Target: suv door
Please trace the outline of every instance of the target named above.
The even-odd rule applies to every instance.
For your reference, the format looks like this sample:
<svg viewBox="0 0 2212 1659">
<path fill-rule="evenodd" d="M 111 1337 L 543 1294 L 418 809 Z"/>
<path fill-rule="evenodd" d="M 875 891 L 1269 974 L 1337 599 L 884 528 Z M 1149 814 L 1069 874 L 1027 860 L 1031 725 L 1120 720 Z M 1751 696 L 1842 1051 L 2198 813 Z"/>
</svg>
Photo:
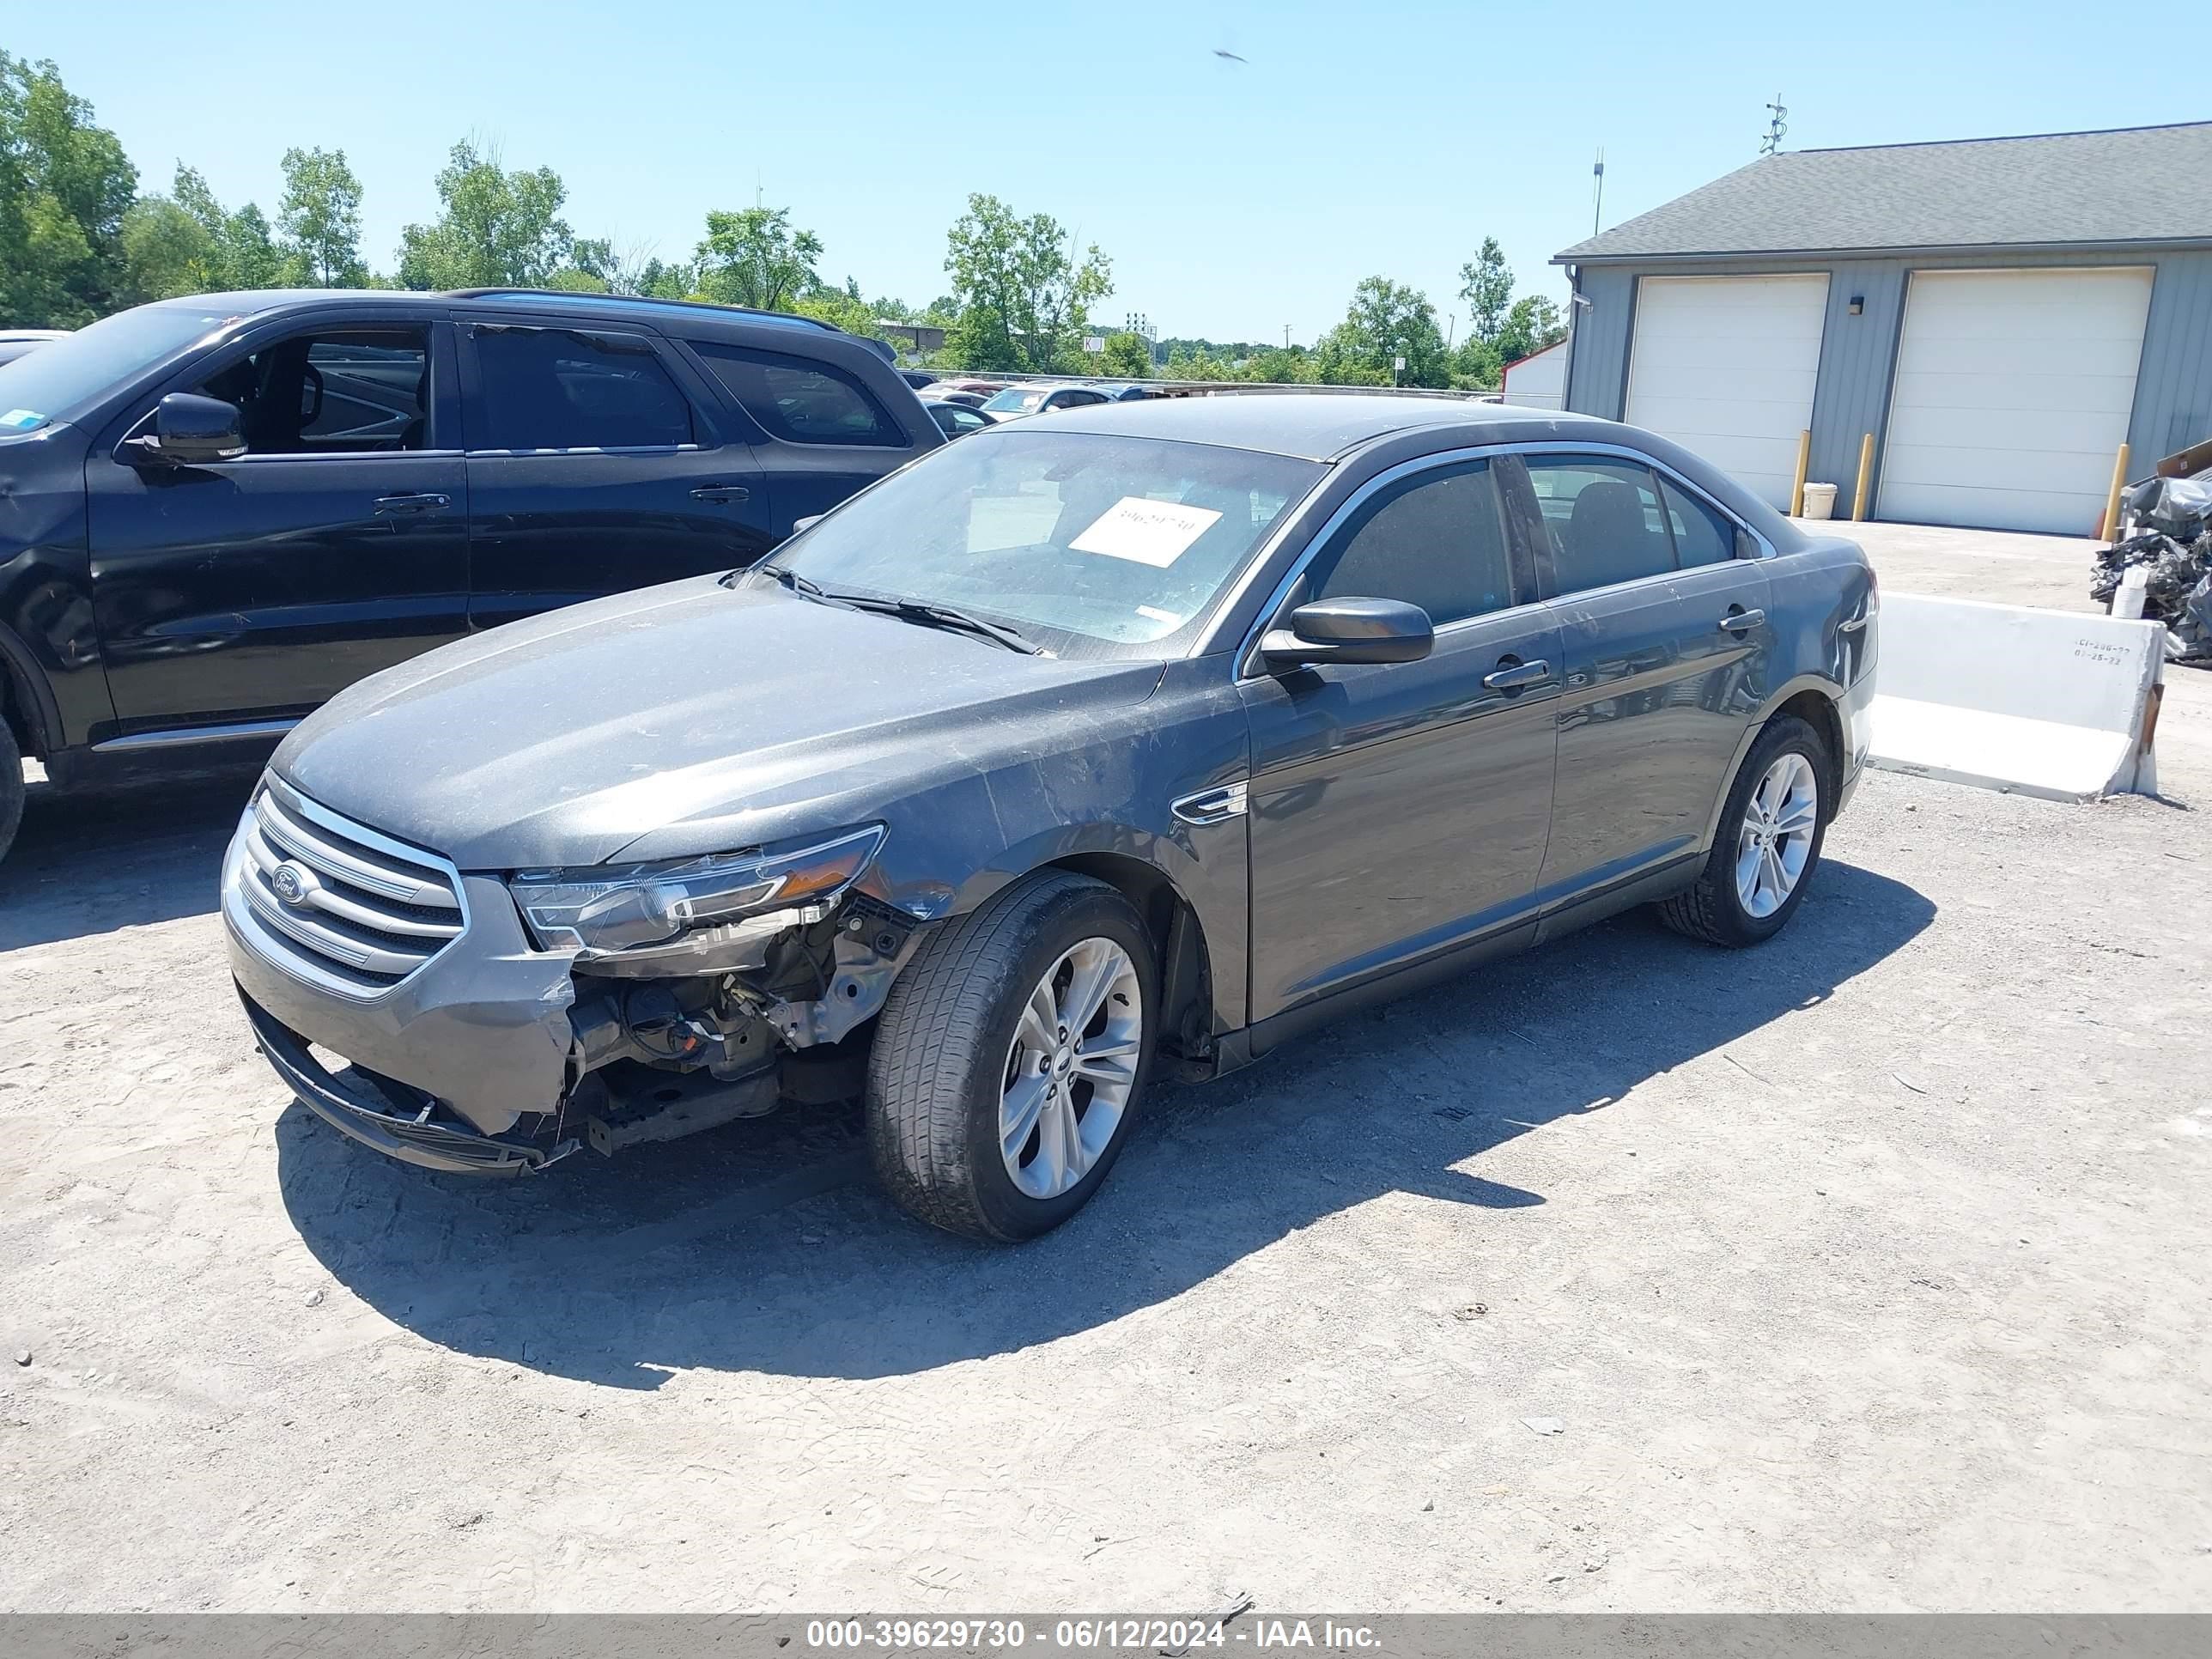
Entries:
<svg viewBox="0 0 2212 1659">
<path fill-rule="evenodd" d="M 471 624 L 481 629 L 601 595 L 752 563 L 773 545 L 767 484 L 748 445 L 720 429 L 683 384 L 691 377 L 652 333 L 594 324 L 563 326 L 530 321 L 480 320 L 460 323 L 471 509 Z"/>
<path fill-rule="evenodd" d="M 356 680 L 465 632 L 468 551 L 465 473 L 454 428 L 453 359 L 447 327 L 434 314 L 379 307 L 374 319 L 258 330 L 144 394 L 89 453 L 87 477 L 94 608 L 115 712 L 127 734 L 297 718 Z M 179 390 L 221 398 L 239 407 L 247 451 L 235 459 L 185 467 L 148 458 L 126 441 L 149 428 L 159 397 Z"/>
<path fill-rule="evenodd" d="M 1562 901 L 1597 892 L 1698 849 L 1711 822 L 1731 764 L 1764 695 L 1773 635 L 1765 622 L 1769 579 L 1750 535 L 1674 474 L 1629 454 L 1562 451 L 1525 453 L 1508 489 L 1531 525 L 1545 599 L 1560 625 L 1565 663 L 1553 826 L 1541 881 L 1547 896 Z"/>
<path fill-rule="evenodd" d="M 1425 460 L 1385 474 L 1340 513 L 1277 612 L 1315 598 L 1362 596 L 1401 599 L 1427 609 L 1437 629 L 1435 649 L 1422 661 L 1394 665 L 1316 665 L 1273 676 L 1255 664 L 1239 684 L 1250 726 L 1251 1018 L 1262 1018 L 1379 971 L 1487 935 L 1503 948 L 1534 935 L 1534 895 L 1551 821 L 1560 645 L 1557 617 L 1536 599 L 1532 568 L 1512 534 L 1488 459 Z"/>
<path fill-rule="evenodd" d="M 797 520 L 822 514 L 912 458 L 917 447 L 901 424 L 860 379 L 839 366 L 808 357 L 714 340 L 692 338 L 685 343 L 738 410 L 758 428 L 754 448 L 775 482 L 776 538 L 787 537 Z"/>
</svg>

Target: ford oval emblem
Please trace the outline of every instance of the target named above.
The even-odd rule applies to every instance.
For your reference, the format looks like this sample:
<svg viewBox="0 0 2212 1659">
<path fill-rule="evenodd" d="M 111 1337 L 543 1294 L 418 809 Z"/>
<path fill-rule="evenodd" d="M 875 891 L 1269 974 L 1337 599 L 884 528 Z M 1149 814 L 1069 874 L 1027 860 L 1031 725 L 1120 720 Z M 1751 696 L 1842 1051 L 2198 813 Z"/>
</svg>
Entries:
<svg viewBox="0 0 2212 1659">
<path fill-rule="evenodd" d="M 313 873 L 299 865 L 289 861 L 279 865 L 270 875 L 270 884 L 276 896 L 287 906 L 297 908 L 306 902 L 315 884 Z"/>
</svg>

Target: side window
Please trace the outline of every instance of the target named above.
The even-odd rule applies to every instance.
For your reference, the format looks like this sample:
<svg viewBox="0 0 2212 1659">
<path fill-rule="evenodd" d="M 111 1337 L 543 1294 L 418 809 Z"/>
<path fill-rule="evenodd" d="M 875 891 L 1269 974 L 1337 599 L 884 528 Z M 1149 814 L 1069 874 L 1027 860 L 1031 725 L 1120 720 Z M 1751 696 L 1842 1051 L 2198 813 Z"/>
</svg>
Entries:
<svg viewBox="0 0 2212 1659">
<path fill-rule="evenodd" d="M 672 447 L 693 441 L 690 405 L 642 339 L 634 349 L 561 329 L 478 325 L 473 333 L 480 385 L 478 447 L 495 450 L 554 450 Z"/>
<path fill-rule="evenodd" d="M 693 340 L 690 343 L 732 398 L 771 436 L 793 443 L 903 447 L 908 442 L 905 434 L 859 381 L 832 367 L 804 359 L 733 347 L 714 342 Z"/>
<path fill-rule="evenodd" d="M 1376 494 L 1339 531 L 1307 574 L 1308 598 L 1375 597 L 1419 605 L 1437 626 L 1509 607 L 1513 604 L 1510 563 L 1494 478 L 1486 462 L 1479 461 L 1419 475 Z"/>
<path fill-rule="evenodd" d="M 1595 457 L 1528 455 L 1525 463 L 1551 545 L 1559 594 L 1567 594 L 1669 572 L 1675 568 L 1673 547 L 1662 512 L 1655 475 L 1645 466 Z"/>
<path fill-rule="evenodd" d="M 310 332 L 278 341 L 225 367 L 197 388 L 201 394 L 229 402 L 239 408 L 249 454 L 357 454 L 426 448 L 430 355 L 427 326 Z"/>
<path fill-rule="evenodd" d="M 1660 485 L 1674 538 L 1678 566 L 1684 569 L 1726 562 L 1735 556 L 1736 526 L 1713 509 L 1662 477 Z"/>
</svg>

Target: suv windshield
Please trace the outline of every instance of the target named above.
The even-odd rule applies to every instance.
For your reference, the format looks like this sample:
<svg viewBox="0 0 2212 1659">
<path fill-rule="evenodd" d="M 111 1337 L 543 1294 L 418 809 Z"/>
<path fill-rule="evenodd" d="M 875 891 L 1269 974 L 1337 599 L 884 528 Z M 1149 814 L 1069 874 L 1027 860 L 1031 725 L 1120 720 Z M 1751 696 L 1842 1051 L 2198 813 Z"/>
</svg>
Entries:
<svg viewBox="0 0 2212 1659">
<path fill-rule="evenodd" d="M 33 431 L 68 416 L 97 398 L 131 372 L 169 356 L 217 327 L 237 319 L 235 313 L 207 311 L 195 306 L 156 304 L 120 312 L 0 367 L 0 437 Z"/>
<path fill-rule="evenodd" d="M 992 396 L 983 406 L 987 410 L 995 413 L 1017 413 L 1032 411 L 1040 407 L 1052 389 L 1034 389 L 1008 388 Z"/>
<path fill-rule="evenodd" d="M 1322 476 L 1321 465 L 1278 455 L 1140 437 L 1009 430 L 979 434 L 944 449 L 854 500 L 792 543 L 771 562 L 832 592 L 842 590 L 957 607 L 1004 620 L 1059 655 L 1156 659 L 1176 654 L 1213 599 L 1275 524 Z"/>
</svg>

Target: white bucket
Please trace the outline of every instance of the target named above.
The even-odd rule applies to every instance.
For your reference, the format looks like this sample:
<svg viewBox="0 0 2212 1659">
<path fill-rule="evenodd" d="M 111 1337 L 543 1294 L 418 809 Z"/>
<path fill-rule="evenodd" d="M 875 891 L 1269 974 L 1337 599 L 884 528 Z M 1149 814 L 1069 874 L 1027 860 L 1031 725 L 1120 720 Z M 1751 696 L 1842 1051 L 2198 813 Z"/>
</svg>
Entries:
<svg viewBox="0 0 2212 1659">
<path fill-rule="evenodd" d="M 1826 520 L 1832 516 L 1838 486 L 1830 483 L 1818 483 L 1808 481 L 1803 487 L 1803 506 L 1802 517 L 1807 520 Z"/>
</svg>

